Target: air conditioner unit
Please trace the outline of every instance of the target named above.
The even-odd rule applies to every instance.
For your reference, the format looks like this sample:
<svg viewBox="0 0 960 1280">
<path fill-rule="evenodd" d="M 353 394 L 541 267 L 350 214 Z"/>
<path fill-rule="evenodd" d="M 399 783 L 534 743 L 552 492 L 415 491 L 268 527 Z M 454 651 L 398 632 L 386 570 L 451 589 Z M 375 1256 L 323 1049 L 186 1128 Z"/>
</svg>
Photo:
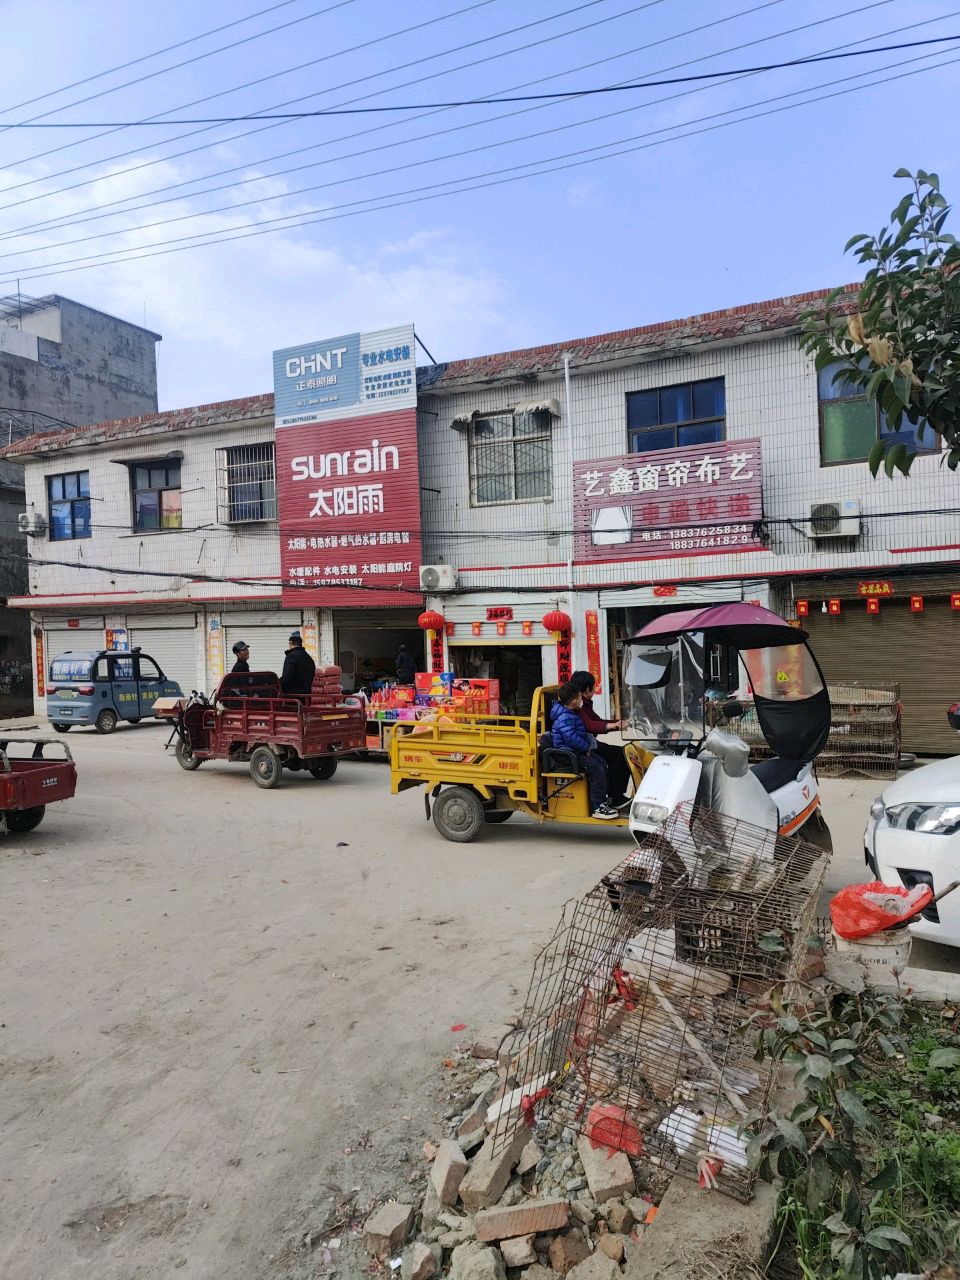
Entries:
<svg viewBox="0 0 960 1280">
<path fill-rule="evenodd" d="M 455 567 L 448 565 L 421 565 L 419 569 L 419 579 L 421 589 L 427 592 L 447 591 L 454 590 L 457 584 L 457 573 Z"/>
<path fill-rule="evenodd" d="M 810 503 L 807 536 L 814 540 L 859 537 L 861 530 L 861 504 L 859 499 L 839 499 Z"/>
<path fill-rule="evenodd" d="M 39 513 L 31 512 L 23 512 L 18 514 L 18 528 L 20 532 L 33 536 L 45 533 L 47 527 L 45 517 Z"/>
</svg>

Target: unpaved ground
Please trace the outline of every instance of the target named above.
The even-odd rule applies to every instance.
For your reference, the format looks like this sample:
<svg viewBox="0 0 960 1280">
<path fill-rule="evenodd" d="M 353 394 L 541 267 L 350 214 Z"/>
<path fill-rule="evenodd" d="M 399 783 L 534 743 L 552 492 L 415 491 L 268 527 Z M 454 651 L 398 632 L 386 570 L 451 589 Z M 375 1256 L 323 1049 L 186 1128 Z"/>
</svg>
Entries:
<svg viewBox="0 0 960 1280">
<path fill-rule="evenodd" d="M 376 1195 L 400 1194 L 416 1172 L 408 1156 L 437 1131 L 437 1106 L 443 1107 L 444 1055 L 474 1032 L 497 1030 L 519 1006 L 532 959 L 553 929 L 562 901 L 588 887 L 622 855 L 623 833 L 538 827 L 517 818 L 471 847 L 446 844 L 424 820 L 420 793 L 391 798 L 383 765 L 346 764 L 330 784 L 292 775 L 276 792 L 258 791 L 242 766 L 206 765 L 190 776 L 162 754 L 163 730 L 143 724 L 104 738 L 84 732 L 69 735 L 81 772 L 78 798 L 51 811 L 37 832 L 0 845 L 0 1134 L 0 1274 L 7 1280 L 169 1280 L 275 1280 L 316 1275 L 317 1259 L 298 1247 L 305 1234 L 338 1220 L 337 1206 L 356 1189 L 354 1213 Z M 862 818 L 878 784 L 827 782 L 824 800 L 839 851 L 834 879 L 860 878 Z M 955 953 L 925 946 L 936 964 L 956 968 Z"/>
<path fill-rule="evenodd" d="M 332 1210 L 338 1190 L 385 1194 L 401 1191 L 410 1169 L 399 1159 L 437 1129 L 433 1108 L 446 1051 L 471 1033 L 451 1033 L 453 1024 L 504 1030 L 536 951 L 551 931 L 561 903 L 618 861 L 623 834 L 546 829 L 515 820 L 472 847 L 447 844 L 425 822 L 419 793 L 390 798 L 386 768 L 374 763 L 345 764 L 329 784 L 294 774 L 272 793 L 258 790 L 242 766 L 208 765 L 189 775 L 162 753 L 162 728 L 122 727 L 111 739 L 77 731 L 68 736 L 81 772 L 78 797 L 52 810 L 35 834 L 7 839 L 0 849 L 0 1274 L 6 1280 L 263 1279 L 312 1273 L 293 1246 Z"/>
</svg>

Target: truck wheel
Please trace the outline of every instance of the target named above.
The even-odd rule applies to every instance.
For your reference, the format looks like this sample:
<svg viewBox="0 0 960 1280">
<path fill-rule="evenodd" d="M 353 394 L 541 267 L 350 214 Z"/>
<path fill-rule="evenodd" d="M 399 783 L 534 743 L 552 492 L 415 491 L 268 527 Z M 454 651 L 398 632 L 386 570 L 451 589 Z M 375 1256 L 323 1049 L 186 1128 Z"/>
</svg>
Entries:
<svg viewBox="0 0 960 1280">
<path fill-rule="evenodd" d="M 53 723 L 54 730 L 59 733 L 67 733 L 73 725 L 65 723 Z"/>
<path fill-rule="evenodd" d="M 440 834 L 448 841 L 466 843 L 475 840 L 484 827 L 486 816 L 482 800 L 474 791 L 462 786 L 453 786 L 441 791 L 433 805 L 433 821 Z"/>
<path fill-rule="evenodd" d="M 110 734 L 116 729 L 118 722 L 118 716 L 112 709 L 104 709 L 97 716 L 95 722 L 95 727 L 97 732 L 103 735 Z"/>
<path fill-rule="evenodd" d="M 324 758 L 317 762 L 308 765 L 309 771 L 314 778 L 318 780 L 328 780 L 332 778 L 337 770 L 339 760 L 334 756 Z"/>
<path fill-rule="evenodd" d="M 278 785 L 282 771 L 282 762 L 275 752 L 268 746 L 257 746 L 251 754 L 249 765 L 251 775 L 255 783 L 263 789 L 272 789 Z"/>
<path fill-rule="evenodd" d="M 194 771 L 200 766 L 201 761 L 194 753 L 190 744 L 183 739 L 178 739 L 175 751 L 177 761 L 182 768 L 187 771 Z"/>
<path fill-rule="evenodd" d="M 15 834 L 26 833 L 36 828 L 44 817 L 46 807 L 42 805 L 22 810 L 14 811 L 7 811 L 5 815 L 8 831 Z"/>
<path fill-rule="evenodd" d="M 514 810 L 494 809 L 487 809 L 485 812 L 485 823 L 498 825 L 504 823 L 513 816 Z"/>
</svg>

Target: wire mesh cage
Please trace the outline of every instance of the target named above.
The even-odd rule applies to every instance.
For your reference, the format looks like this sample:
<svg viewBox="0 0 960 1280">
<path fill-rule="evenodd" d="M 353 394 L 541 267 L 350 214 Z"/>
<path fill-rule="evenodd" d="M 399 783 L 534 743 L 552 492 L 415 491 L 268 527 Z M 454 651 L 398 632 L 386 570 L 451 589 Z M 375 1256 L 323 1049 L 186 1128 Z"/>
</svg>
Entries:
<svg viewBox="0 0 960 1280">
<path fill-rule="evenodd" d="M 568 1126 L 598 1145 L 646 1159 L 744 1200 L 751 1196 L 752 1184 L 742 1127 L 750 1116 L 766 1108 L 773 1070 L 753 1060 L 756 1032 L 746 1024 L 774 986 L 796 984 L 816 929 L 815 911 L 827 860 L 822 848 L 701 808 L 682 807 L 579 900 L 567 904 L 554 935 L 536 960 L 519 1029 L 504 1043 L 517 1084 L 508 1109 L 501 1109 L 493 1121 L 494 1150 L 514 1140 L 522 1125 L 553 1134 Z"/>
</svg>

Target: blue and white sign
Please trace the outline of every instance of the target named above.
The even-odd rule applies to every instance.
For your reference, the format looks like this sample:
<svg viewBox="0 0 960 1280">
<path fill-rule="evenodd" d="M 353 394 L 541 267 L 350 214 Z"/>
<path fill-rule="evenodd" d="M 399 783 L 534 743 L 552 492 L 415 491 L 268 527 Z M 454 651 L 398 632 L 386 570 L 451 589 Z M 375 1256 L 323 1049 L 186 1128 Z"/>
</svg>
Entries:
<svg viewBox="0 0 960 1280">
<path fill-rule="evenodd" d="M 350 334 L 274 351 L 275 426 L 280 427 L 327 421 L 416 406 L 416 366 L 413 324 L 385 330 Z"/>
</svg>

